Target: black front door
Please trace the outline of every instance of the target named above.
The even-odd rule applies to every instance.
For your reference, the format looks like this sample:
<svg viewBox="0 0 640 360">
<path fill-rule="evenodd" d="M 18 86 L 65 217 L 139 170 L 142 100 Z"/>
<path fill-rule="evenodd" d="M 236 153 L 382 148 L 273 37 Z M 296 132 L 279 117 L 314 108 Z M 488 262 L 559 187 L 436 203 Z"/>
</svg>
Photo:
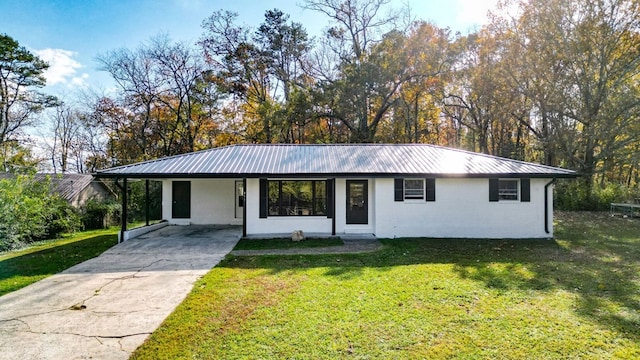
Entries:
<svg viewBox="0 0 640 360">
<path fill-rule="evenodd" d="M 172 218 L 190 218 L 190 208 L 191 190 L 190 192 L 191 185 L 190 181 L 172 181 Z"/>
<path fill-rule="evenodd" d="M 368 180 L 347 180 L 346 185 L 347 191 L 346 196 L 347 200 L 346 205 L 346 224 L 368 224 Z"/>
</svg>

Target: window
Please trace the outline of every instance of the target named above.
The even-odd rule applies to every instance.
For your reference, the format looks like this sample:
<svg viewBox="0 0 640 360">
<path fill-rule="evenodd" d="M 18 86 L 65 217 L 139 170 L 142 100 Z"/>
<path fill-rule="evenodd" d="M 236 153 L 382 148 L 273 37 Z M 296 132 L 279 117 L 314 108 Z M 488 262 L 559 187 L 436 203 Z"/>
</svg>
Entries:
<svg viewBox="0 0 640 360">
<path fill-rule="evenodd" d="M 512 179 L 505 179 L 489 178 L 489 202 L 510 201 L 531 202 L 531 183 L 530 178 Z"/>
<path fill-rule="evenodd" d="M 406 179 L 402 178 L 394 178 L 394 201 L 401 202 L 405 200 L 423 199 L 428 202 L 432 202 L 436 201 L 436 178 L 410 178 Z"/>
<path fill-rule="evenodd" d="M 327 201 L 326 180 L 268 180 L 268 216 L 297 216 L 326 215 Z"/>
<path fill-rule="evenodd" d="M 499 180 L 498 194 L 499 200 L 513 200 L 518 201 L 518 180 L 509 180 Z"/>
<path fill-rule="evenodd" d="M 404 179 L 404 200 L 417 199 L 424 199 L 424 179 Z"/>
</svg>

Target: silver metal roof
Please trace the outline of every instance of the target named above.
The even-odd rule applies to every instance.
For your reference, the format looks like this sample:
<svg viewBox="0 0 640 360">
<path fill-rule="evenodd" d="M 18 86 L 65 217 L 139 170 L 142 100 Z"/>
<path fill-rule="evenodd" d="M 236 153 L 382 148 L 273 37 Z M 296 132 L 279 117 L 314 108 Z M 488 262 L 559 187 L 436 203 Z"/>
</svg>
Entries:
<svg viewBox="0 0 640 360">
<path fill-rule="evenodd" d="M 36 173 L 34 176 L 34 180 L 38 182 L 43 182 L 48 179 L 50 182 L 52 191 L 60 195 L 64 199 L 71 202 L 79 193 L 91 184 L 94 180 L 94 176 L 89 174 L 77 174 L 67 173 L 63 174 L 47 173 Z M 10 173 L 0 173 L 0 179 L 11 179 L 15 178 L 15 175 Z M 99 180 L 95 180 L 99 183 Z"/>
<path fill-rule="evenodd" d="M 227 146 L 97 171 L 96 175 L 102 177 L 156 178 L 183 177 L 251 177 L 270 176 L 274 177 L 347 176 L 393 176 L 420 175 L 440 177 L 481 177 L 494 176 L 517 177 L 576 177 L 575 171 L 432 145 L 420 144 L 335 144 L 313 145 L 281 144 L 248 144 Z"/>
</svg>

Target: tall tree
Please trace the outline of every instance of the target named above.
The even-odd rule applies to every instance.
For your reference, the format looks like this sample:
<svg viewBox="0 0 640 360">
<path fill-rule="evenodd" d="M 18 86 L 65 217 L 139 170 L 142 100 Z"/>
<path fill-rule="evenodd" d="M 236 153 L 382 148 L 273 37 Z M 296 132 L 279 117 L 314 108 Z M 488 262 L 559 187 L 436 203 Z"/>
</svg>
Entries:
<svg viewBox="0 0 640 360">
<path fill-rule="evenodd" d="M 254 116 L 262 121 L 263 142 L 272 143 L 271 120 L 268 110 L 273 100 L 270 93 L 271 87 L 268 65 L 250 35 L 250 28 L 239 26 L 235 23 L 238 14 L 228 11 L 221 11 L 215 12 L 202 23 L 205 33 L 199 43 L 203 48 L 206 60 L 216 70 L 216 80 L 223 90 L 244 102 L 252 105 L 247 110 L 252 111 Z"/>
<path fill-rule="evenodd" d="M 250 28 L 235 24 L 237 14 L 226 11 L 218 11 L 203 22 L 205 32 L 199 43 L 203 49 L 207 60 L 215 70 L 216 80 L 223 90 L 234 96 L 235 100 L 243 102 L 244 117 L 259 123 L 259 128 L 253 125 L 248 133 L 249 141 L 268 142 L 281 142 L 292 141 L 290 131 L 299 122 L 294 116 L 304 115 L 291 113 L 298 108 L 292 104 L 292 93 L 305 89 L 307 80 L 305 69 L 308 54 L 311 44 L 306 31 L 301 24 L 289 21 L 289 17 L 278 9 L 266 11 L 264 21 L 255 32 Z"/>
<path fill-rule="evenodd" d="M 326 48 L 319 51 L 333 51 L 335 62 L 322 64 L 331 68 L 318 70 L 326 76 L 321 82 L 325 100 L 329 100 L 328 112 L 322 115 L 339 120 L 351 131 L 351 141 L 360 142 L 372 142 L 379 122 L 386 113 L 392 102 L 389 91 L 393 92 L 396 89 L 382 89 L 383 80 L 374 78 L 383 74 L 375 65 L 368 62 L 372 46 L 381 40 L 382 34 L 390 30 L 395 19 L 395 15 L 383 16 L 382 13 L 389 0 L 306 0 L 304 6 L 308 9 L 323 13 L 333 21 L 334 25 L 326 31 Z M 373 98 L 375 91 L 383 96 L 382 104 L 375 106 Z M 392 32 L 388 36 L 395 36 Z"/>
<path fill-rule="evenodd" d="M 524 146 L 527 130 L 524 124 L 528 124 L 530 108 L 524 96 L 512 90 L 500 71 L 504 65 L 503 49 L 495 35 L 484 29 L 480 32 L 458 39 L 456 45 L 459 49 L 458 59 L 455 64 L 452 79 L 445 92 L 444 113 L 464 125 L 468 130 L 469 148 L 475 151 L 523 160 L 525 156 Z"/>
<path fill-rule="evenodd" d="M 70 170 L 70 162 L 76 159 L 75 171 L 82 172 L 83 165 L 81 158 L 82 150 L 80 142 L 81 140 L 81 126 L 80 117 L 78 111 L 66 104 L 62 103 L 56 107 L 54 112 L 50 117 L 52 138 L 48 142 L 48 151 L 54 173 L 65 173 Z"/>
<path fill-rule="evenodd" d="M 117 146 L 113 145 L 113 149 L 125 143 L 131 145 L 128 152 L 128 161 L 144 160 L 160 156 L 174 155 L 199 149 L 199 139 L 203 137 L 202 132 L 210 128 L 212 121 L 209 115 L 217 100 L 215 88 L 204 85 L 209 73 L 202 60 L 190 45 L 173 42 L 166 36 L 159 36 L 140 46 L 134 51 L 125 49 L 109 52 L 99 58 L 103 69 L 112 75 L 119 87 L 117 99 L 99 102 L 95 112 L 115 137 L 124 143 Z"/>
<path fill-rule="evenodd" d="M 555 148 L 550 148 L 548 144 L 555 144 L 568 165 L 579 170 L 589 193 L 599 165 L 630 144 L 640 140 L 636 124 L 640 105 L 638 76 L 640 72 L 640 2 L 633 0 L 596 0 L 587 2 L 576 0 L 525 0 L 518 2 L 521 12 L 515 17 L 498 17 L 491 22 L 505 34 L 512 48 L 511 57 L 514 65 L 510 73 L 517 87 L 531 99 L 540 118 L 530 129 L 545 143 L 545 159 L 553 160 Z"/>
<path fill-rule="evenodd" d="M 135 122 L 136 134 L 132 134 L 132 138 L 140 150 L 140 156 L 130 160 L 146 160 L 152 157 L 149 147 L 149 140 L 152 130 L 152 123 L 157 119 L 154 119 L 155 111 L 154 106 L 160 95 L 160 86 L 165 80 L 154 71 L 154 64 L 148 53 L 143 46 L 134 51 L 127 49 L 122 49 L 111 51 L 98 57 L 98 62 L 102 65 L 101 70 L 108 72 L 113 78 L 121 91 L 122 101 L 131 113 L 138 118 Z"/>
<path fill-rule="evenodd" d="M 431 53 L 432 48 L 422 49 L 410 46 L 407 31 L 395 28 L 398 13 L 383 15 L 389 0 L 307 0 L 304 7 L 323 13 L 332 19 L 335 25 L 327 31 L 324 51 L 334 52 L 333 63 L 325 57 L 317 57 L 319 67 L 325 67 L 315 72 L 321 74 L 319 102 L 324 102 L 324 111 L 321 116 L 336 119 L 348 128 L 351 134 L 350 141 L 359 142 L 374 142 L 379 124 L 390 116 L 390 111 L 399 99 L 399 94 L 403 86 L 421 79 L 438 76 L 446 59 L 437 52 Z M 434 56 L 428 60 L 440 64 L 431 68 L 417 63 L 424 62 L 427 56 Z"/>
<path fill-rule="evenodd" d="M 54 106 L 56 102 L 55 97 L 49 96 L 36 90 L 45 86 L 46 80 L 43 74 L 48 68 L 48 64 L 19 44 L 16 40 L 5 34 L 0 34 L 0 144 L 8 140 L 13 140 L 26 127 L 32 125 L 35 120 L 34 115 L 41 112 L 46 107 Z"/>
<path fill-rule="evenodd" d="M 178 140 L 181 152 L 187 151 L 191 152 L 196 149 L 196 138 L 200 128 L 205 120 L 196 116 L 196 101 L 197 84 L 202 81 L 205 70 L 204 64 L 192 48 L 182 43 L 172 43 L 167 36 L 161 36 L 153 38 L 148 49 L 149 56 L 155 63 L 158 76 L 164 79 L 164 85 L 161 89 L 161 94 L 157 99 L 173 112 L 176 125 L 180 126 L 182 133 Z"/>
</svg>

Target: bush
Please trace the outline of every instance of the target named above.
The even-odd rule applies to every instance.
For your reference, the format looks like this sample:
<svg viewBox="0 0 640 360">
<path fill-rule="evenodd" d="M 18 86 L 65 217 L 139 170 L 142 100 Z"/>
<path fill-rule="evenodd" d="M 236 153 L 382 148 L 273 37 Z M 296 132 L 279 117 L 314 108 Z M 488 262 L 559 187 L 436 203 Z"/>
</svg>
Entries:
<svg viewBox="0 0 640 360">
<path fill-rule="evenodd" d="M 98 229 L 107 227 L 111 225 L 116 225 L 120 222 L 121 204 L 115 201 L 99 201 L 91 199 L 87 203 L 83 209 L 82 221 L 85 229 Z"/>
<path fill-rule="evenodd" d="M 34 181 L 32 176 L 19 175 L 12 179 L 6 179 L 0 180 L 0 251 L 17 248 L 34 241 L 57 237 L 63 232 L 69 232 L 77 230 L 80 225 L 79 214 L 56 194 L 50 192 L 50 181 Z"/>
<path fill-rule="evenodd" d="M 562 180 L 557 183 L 555 190 L 555 199 L 554 197 L 555 208 L 559 210 L 576 211 L 602 211 L 609 210 L 611 202 L 626 202 L 638 197 L 637 189 L 616 183 L 608 183 L 604 188 L 597 186 L 593 187 L 590 194 L 586 185 L 582 182 L 578 180 Z"/>
</svg>

